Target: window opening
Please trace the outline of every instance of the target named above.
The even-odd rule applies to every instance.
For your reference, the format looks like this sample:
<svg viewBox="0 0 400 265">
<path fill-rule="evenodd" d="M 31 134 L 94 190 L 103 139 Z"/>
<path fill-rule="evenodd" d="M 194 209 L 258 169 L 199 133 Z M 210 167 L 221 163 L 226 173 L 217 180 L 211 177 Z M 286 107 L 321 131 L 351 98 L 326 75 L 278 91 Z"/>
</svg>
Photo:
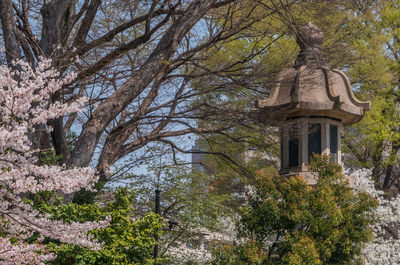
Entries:
<svg viewBox="0 0 400 265">
<path fill-rule="evenodd" d="M 334 125 L 330 125 L 330 153 L 332 157 L 332 159 L 336 162 L 334 163 L 338 163 L 338 126 Z"/>
<path fill-rule="evenodd" d="M 308 127 L 308 153 L 309 161 L 311 160 L 313 153 L 317 154 L 321 154 L 321 124 L 317 123 L 310 123 Z"/>
<path fill-rule="evenodd" d="M 297 167 L 299 164 L 299 138 L 298 129 L 296 128 L 291 128 L 289 132 L 289 167 Z"/>
</svg>

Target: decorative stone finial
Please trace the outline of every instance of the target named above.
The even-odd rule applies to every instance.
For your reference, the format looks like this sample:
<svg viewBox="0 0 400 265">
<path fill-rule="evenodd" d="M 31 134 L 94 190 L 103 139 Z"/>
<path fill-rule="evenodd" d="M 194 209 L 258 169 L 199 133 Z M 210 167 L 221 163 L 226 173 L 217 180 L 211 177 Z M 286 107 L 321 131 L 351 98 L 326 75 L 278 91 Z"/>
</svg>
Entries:
<svg viewBox="0 0 400 265">
<path fill-rule="evenodd" d="M 305 49 L 309 48 L 318 47 L 323 43 L 324 35 L 321 29 L 309 22 L 309 23 L 300 27 L 298 31 L 297 40 L 298 45 L 300 46 L 302 50 Z"/>
<path fill-rule="evenodd" d="M 322 44 L 324 39 L 324 35 L 321 29 L 309 22 L 308 24 L 302 26 L 298 29 L 297 38 L 297 42 L 301 49 L 301 50 L 297 58 L 295 63 L 295 67 L 298 67 L 302 65 L 314 65 L 318 67 L 325 65 L 321 52 L 320 47 Z"/>
</svg>

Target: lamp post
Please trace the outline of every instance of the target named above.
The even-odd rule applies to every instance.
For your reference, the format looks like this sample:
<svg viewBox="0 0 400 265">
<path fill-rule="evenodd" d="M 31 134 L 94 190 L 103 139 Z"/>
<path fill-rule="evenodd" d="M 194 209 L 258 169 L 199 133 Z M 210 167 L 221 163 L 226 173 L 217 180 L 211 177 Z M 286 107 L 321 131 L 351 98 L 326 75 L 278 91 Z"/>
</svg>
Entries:
<svg viewBox="0 0 400 265">
<path fill-rule="evenodd" d="M 160 196 L 161 190 L 158 189 L 158 187 L 155 191 L 155 212 L 156 214 L 160 214 Z M 158 234 L 155 234 L 156 245 L 154 247 L 153 255 L 154 259 L 157 259 L 159 251 L 158 246 L 159 246 L 158 243 L 159 239 Z"/>
</svg>

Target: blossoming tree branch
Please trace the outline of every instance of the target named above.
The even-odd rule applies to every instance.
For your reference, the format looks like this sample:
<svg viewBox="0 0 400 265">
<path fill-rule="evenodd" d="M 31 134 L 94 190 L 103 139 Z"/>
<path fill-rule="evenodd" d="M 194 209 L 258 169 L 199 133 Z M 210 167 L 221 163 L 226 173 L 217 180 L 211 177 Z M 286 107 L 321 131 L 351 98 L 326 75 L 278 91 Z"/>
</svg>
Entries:
<svg viewBox="0 0 400 265">
<path fill-rule="evenodd" d="M 29 137 L 40 125 L 44 125 L 47 121 L 79 110 L 85 102 L 85 98 L 81 98 L 71 102 L 51 101 L 51 95 L 60 89 L 74 78 L 74 73 L 59 79 L 59 73 L 51 68 L 51 60 L 41 60 L 34 69 L 29 64 L 22 61 L 14 61 L 14 68 L 0 67 L 0 169 L 0 229 L 6 236 L 0 238 L 0 259 L 3 264 L 25 264 L 29 263 L 40 264 L 44 260 L 52 259 L 52 255 L 46 253 L 40 242 L 44 237 L 60 240 L 62 242 L 81 245 L 95 248 L 99 246 L 87 237 L 88 230 L 104 227 L 108 221 L 79 223 L 73 222 L 67 224 L 60 221 L 51 220 L 49 215 L 38 212 L 24 198 L 41 191 L 53 191 L 64 194 L 68 194 L 77 191 L 82 187 L 89 187 L 98 179 L 91 168 L 75 168 L 67 169 L 63 166 L 42 166 L 38 164 L 37 151 L 31 149 L 32 144 Z M 27 244 L 24 240 L 36 233 L 42 235 L 36 243 Z"/>
</svg>

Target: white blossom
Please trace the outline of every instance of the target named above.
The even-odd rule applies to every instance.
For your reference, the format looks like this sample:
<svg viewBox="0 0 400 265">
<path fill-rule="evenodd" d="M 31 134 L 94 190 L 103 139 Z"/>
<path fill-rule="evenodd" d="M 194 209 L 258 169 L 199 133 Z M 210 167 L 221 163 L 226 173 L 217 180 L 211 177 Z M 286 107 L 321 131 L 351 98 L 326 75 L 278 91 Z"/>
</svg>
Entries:
<svg viewBox="0 0 400 265">
<path fill-rule="evenodd" d="M 35 131 L 35 125 L 46 124 L 47 120 L 55 118 L 70 112 L 78 112 L 86 100 L 81 98 L 69 104 L 58 102 L 51 102 L 51 95 L 73 80 L 76 75 L 72 74 L 60 79 L 59 73 L 51 68 L 51 60 L 41 60 L 35 69 L 31 68 L 28 63 L 21 61 L 15 62 L 19 70 L 11 70 L 6 67 L 0 67 L 0 208 L 0 221 L 1 230 L 6 233 L 6 237 L 0 237 L 0 264 L 39 264 L 54 257 L 43 252 L 44 246 L 39 243 L 28 244 L 23 241 L 35 232 L 39 232 L 42 237 L 46 236 L 68 243 L 77 244 L 90 247 L 95 249 L 101 246 L 97 243 L 92 241 L 87 235 L 88 231 L 105 226 L 109 223 L 109 219 L 102 222 L 72 223 L 66 224 L 61 221 L 50 220 L 50 216 L 39 212 L 22 200 L 22 195 L 42 191 L 55 191 L 67 194 L 78 191 L 83 187 L 89 187 L 98 179 L 91 168 L 77 168 L 67 169 L 63 166 L 38 166 L 35 150 L 31 150 L 32 144 L 27 135 Z"/>
<path fill-rule="evenodd" d="M 384 192 L 375 189 L 373 181 L 371 179 L 371 171 L 366 169 L 358 169 L 360 170 L 353 171 L 347 170 L 347 174 L 354 180 L 354 189 L 357 191 L 364 191 L 369 193 L 378 200 L 379 205 L 376 211 L 377 222 L 373 229 L 374 240 L 364 247 L 362 255 L 367 265 L 396 265 L 400 264 L 400 241 L 398 235 L 397 229 L 400 228 L 400 195 L 390 199 L 384 197 Z"/>
</svg>

